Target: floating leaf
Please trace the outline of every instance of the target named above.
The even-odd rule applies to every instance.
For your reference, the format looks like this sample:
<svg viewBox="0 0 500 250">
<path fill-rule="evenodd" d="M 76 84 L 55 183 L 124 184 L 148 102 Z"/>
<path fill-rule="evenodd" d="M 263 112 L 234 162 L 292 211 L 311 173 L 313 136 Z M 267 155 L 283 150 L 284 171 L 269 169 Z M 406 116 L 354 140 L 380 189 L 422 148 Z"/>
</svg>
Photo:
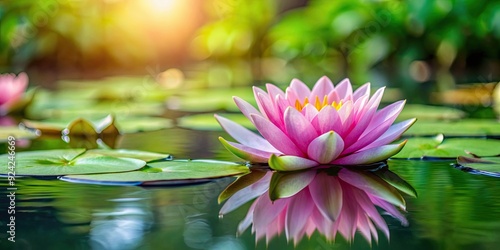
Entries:
<svg viewBox="0 0 500 250">
<path fill-rule="evenodd" d="M 421 137 L 409 138 L 404 148 L 397 154 L 392 157 L 395 158 L 407 158 L 412 159 L 426 157 L 431 157 L 448 159 L 467 154 L 466 152 L 471 152 L 480 156 L 490 156 L 500 154 L 500 140 L 488 139 L 462 138 L 453 138 L 445 139 L 443 135 L 438 135 L 438 136 L 427 138 Z"/>
<path fill-rule="evenodd" d="M 404 120 L 414 118 L 418 118 L 419 122 L 423 120 L 456 120 L 461 118 L 465 116 L 465 113 L 463 111 L 456 109 L 447 107 L 426 105 L 412 104 L 407 104 L 403 110 L 398 117 L 398 120 Z"/>
<path fill-rule="evenodd" d="M 32 129 L 36 129 L 45 135 L 66 135 L 87 136 L 91 135 L 95 136 L 100 135 L 117 135 L 121 132 L 126 133 L 133 133 L 138 132 L 159 130 L 172 127 L 173 125 L 171 120 L 169 119 L 158 117 L 122 117 L 115 119 L 113 116 L 109 115 L 103 118 L 90 120 L 83 118 L 78 118 L 71 121 L 65 120 L 49 120 L 41 122 L 36 121 L 24 120 L 22 126 Z"/>
<path fill-rule="evenodd" d="M 104 173 L 130 171 L 139 169 L 146 165 L 146 162 L 141 160 L 128 158 L 118 158 L 89 152 L 84 149 L 66 149 L 64 150 L 47 150 L 37 151 L 19 152 L 15 154 L 15 171 L 16 175 L 42 176 L 58 176 L 72 174 Z M 12 162 L 8 154 L 0 155 L 0 165 L 4 166 L 8 166 L 8 162 Z M 6 175 L 10 170 L 6 167 L 0 170 L 0 174 Z"/>
<path fill-rule="evenodd" d="M 176 96 L 167 100 L 167 107 L 170 109 L 191 112 L 203 112 L 219 110 L 239 111 L 231 97 L 234 96 L 238 96 L 254 104 L 254 98 L 251 89 L 247 88 L 216 88 L 212 89 L 192 90 L 186 95 Z"/>
<path fill-rule="evenodd" d="M 475 174 L 487 175 L 489 176 L 500 177 L 500 156 L 495 157 L 473 158 L 469 157 L 459 156 L 457 159 L 458 164 L 456 167 L 464 171 L 469 172 Z"/>
<path fill-rule="evenodd" d="M 130 183 L 139 183 L 142 185 L 158 185 L 183 184 L 209 180 L 209 179 L 248 173 L 249 171 L 248 167 L 234 163 L 228 162 L 209 160 L 175 160 L 168 161 L 149 163 L 147 167 L 137 171 L 120 173 L 106 174 L 80 175 L 70 175 L 62 177 L 61 180 L 73 182 L 97 184 L 110 185 L 130 185 Z"/>
<path fill-rule="evenodd" d="M 38 137 L 38 135 L 36 131 L 32 131 L 25 129 L 20 128 L 17 126 L 9 126 L 7 127 L 0 127 L 0 141 L 7 141 L 8 136 L 12 136 L 18 139 L 30 139 Z"/>
<path fill-rule="evenodd" d="M 178 119 L 178 126 L 184 128 L 200 130 L 223 131 L 222 127 L 218 123 L 213 114 L 198 114 L 196 115 L 191 115 L 182 117 Z M 242 114 L 233 114 L 228 113 L 224 114 L 218 114 L 221 116 L 231 120 L 237 123 L 250 129 L 255 129 L 255 126 Z"/>
<path fill-rule="evenodd" d="M 426 136 L 430 135 L 443 134 L 447 136 L 496 136 L 500 135 L 500 123 L 496 121 L 492 120 L 478 119 L 464 119 L 466 120 L 453 121 L 449 122 L 445 121 L 419 121 L 417 122 L 405 132 L 405 136 Z"/>
<path fill-rule="evenodd" d="M 163 154 L 151 152 L 137 150 L 121 149 L 114 150 L 108 149 L 95 149 L 87 151 L 90 153 L 98 154 L 107 156 L 123 158 L 131 158 L 143 160 L 143 161 L 148 162 L 159 160 L 164 160 L 169 159 L 172 157 L 168 154 Z"/>
<path fill-rule="evenodd" d="M 160 117 L 145 117 L 135 116 L 133 117 L 117 117 L 117 121 L 119 129 L 123 133 L 132 133 L 149 131 L 153 131 L 170 128 L 174 126 L 172 120 Z"/>
</svg>

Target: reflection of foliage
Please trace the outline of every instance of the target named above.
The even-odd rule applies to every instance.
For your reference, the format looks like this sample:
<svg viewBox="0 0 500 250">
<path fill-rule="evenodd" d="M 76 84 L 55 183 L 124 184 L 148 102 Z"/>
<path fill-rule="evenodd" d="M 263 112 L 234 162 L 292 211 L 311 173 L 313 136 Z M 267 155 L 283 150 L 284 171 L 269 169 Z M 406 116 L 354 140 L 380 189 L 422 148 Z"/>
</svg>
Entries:
<svg viewBox="0 0 500 250">
<path fill-rule="evenodd" d="M 432 240 L 435 249 L 464 249 L 476 245 L 480 245 L 487 249 L 499 244 L 498 232 L 500 228 L 500 203 L 495 202 L 499 197 L 500 190 L 497 184 L 498 179 L 485 176 L 470 175 L 461 171 L 452 169 L 449 162 L 409 161 L 390 161 L 391 169 L 407 180 L 415 187 L 420 197 L 408 205 L 410 212 L 415 214 L 413 221 L 417 225 L 420 237 Z"/>
</svg>

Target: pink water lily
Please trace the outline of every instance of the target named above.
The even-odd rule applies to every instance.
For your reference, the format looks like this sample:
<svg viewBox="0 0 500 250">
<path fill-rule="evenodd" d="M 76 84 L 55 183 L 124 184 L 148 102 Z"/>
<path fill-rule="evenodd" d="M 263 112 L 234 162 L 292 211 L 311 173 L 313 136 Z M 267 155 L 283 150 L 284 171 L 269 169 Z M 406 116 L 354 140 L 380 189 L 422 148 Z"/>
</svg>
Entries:
<svg viewBox="0 0 500 250">
<path fill-rule="evenodd" d="M 14 74 L 0 74 L 0 115 L 4 115 L 8 112 L 12 105 L 19 101 L 22 96 L 28 85 L 28 76 L 23 72 L 17 76 Z"/>
<path fill-rule="evenodd" d="M 256 163 L 268 163 L 272 169 L 287 171 L 309 168 L 324 164 L 353 165 L 373 163 L 387 159 L 400 151 L 406 142 L 395 144 L 389 144 L 400 137 L 417 119 L 410 119 L 394 124 L 393 123 L 405 105 L 404 100 L 393 103 L 381 109 L 378 109 L 385 88 L 380 88 L 370 96 L 370 83 L 366 83 L 353 92 L 352 86 L 349 80 L 345 79 L 335 86 L 328 77 L 322 77 L 317 81 L 312 90 L 300 80 L 294 79 L 284 92 L 273 84 L 266 84 L 267 92 L 257 87 L 253 88 L 258 109 L 240 98 L 233 97 L 236 104 L 244 115 L 254 124 L 260 135 L 257 134 L 230 120 L 218 115 L 214 115 L 220 124 L 238 143 L 228 141 L 221 137 L 219 138 L 223 145 L 231 152 L 242 159 Z"/>
<path fill-rule="evenodd" d="M 316 230 L 328 240 L 334 241 L 338 233 L 348 241 L 352 241 L 357 232 L 370 243 L 379 239 L 377 228 L 389 239 L 390 233 L 387 224 L 380 214 L 376 207 L 378 207 L 401 222 L 402 225 L 407 225 L 408 221 L 400 211 L 405 209 L 405 201 L 398 191 L 392 186 L 371 172 L 359 172 L 346 169 L 341 169 L 336 176 L 323 171 L 310 170 L 295 173 L 277 181 L 274 175 L 281 174 L 277 172 L 269 172 L 259 180 L 248 186 L 238 191 L 229 198 L 220 211 L 221 216 L 235 210 L 244 204 L 255 199 L 250 207 L 246 216 L 240 223 L 238 227 L 238 234 L 242 234 L 251 225 L 257 241 L 265 238 L 268 243 L 272 238 L 284 233 L 287 239 L 297 244 L 305 236 L 310 237 Z M 269 198 L 277 194 L 281 197 L 274 200 Z M 300 185 L 288 185 L 291 183 L 300 183 Z"/>
</svg>

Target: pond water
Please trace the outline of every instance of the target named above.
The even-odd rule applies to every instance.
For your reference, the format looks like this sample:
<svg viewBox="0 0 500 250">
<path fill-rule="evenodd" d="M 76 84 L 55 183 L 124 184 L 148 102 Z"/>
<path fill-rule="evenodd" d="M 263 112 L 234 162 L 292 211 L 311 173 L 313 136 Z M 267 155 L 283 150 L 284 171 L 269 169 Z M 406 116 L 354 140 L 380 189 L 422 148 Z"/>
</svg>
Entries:
<svg viewBox="0 0 500 250">
<path fill-rule="evenodd" d="M 15 217 L 15 244 L 8 241 L 7 231 L 9 199 L 6 181 L 2 180 L 0 190 L 1 225 L 0 236 L 0 249 L 370 249 L 370 245 L 358 232 L 351 242 L 346 242 L 339 234 L 333 243 L 317 232 L 300 240 L 296 246 L 286 239 L 285 233 L 271 239 L 257 241 L 250 228 L 237 237 L 237 228 L 250 207 L 251 201 L 220 218 L 219 212 L 223 204 L 218 204 L 217 199 L 220 192 L 236 178 L 228 177 L 194 185 L 150 187 L 128 186 L 110 186 L 70 183 L 58 180 L 45 180 L 29 178 L 16 178 Z M 379 241 L 370 243 L 372 249 L 493 249 L 500 245 L 500 186 L 496 178 L 466 173 L 452 167 L 454 160 L 427 161 L 389 160 L 389 169 L 404 179 L 416 189 L 419 198 L 405 196 L 407 211 L 404 215 L 409 222 L 408 226 L 403 226 L 401 222 L 381 211 L 389 229 L 390 240 L 379 230 Z M 227 135 L 221 132 L 201 131 L 173 128 L 164 130 L 126 135 L 119 139 L 117 147 L 170 153 L 176 158 L 206 158 L 233 161 L 240 161 L 222 147 L 216 138 Z M 39 138 L 27 143 L 17 151 L 44 149 L 69 148 L 68 144 L 57 138 L 49 139 Z"/>
</svg>

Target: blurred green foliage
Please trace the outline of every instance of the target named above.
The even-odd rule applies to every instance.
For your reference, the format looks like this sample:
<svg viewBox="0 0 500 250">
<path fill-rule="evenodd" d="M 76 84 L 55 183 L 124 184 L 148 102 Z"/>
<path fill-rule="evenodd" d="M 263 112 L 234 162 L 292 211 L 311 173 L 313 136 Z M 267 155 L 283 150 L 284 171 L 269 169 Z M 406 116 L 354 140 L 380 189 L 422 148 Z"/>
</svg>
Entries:
<svg viewBox="0 0 500 250">
<path fill-rule="evenodd" d="M 408 96 L 416 91 L 445 90 L 453 88 L 456 82 L 487 82 L 499 78 L 500 1 L 444 0 L 373 1 L 361 0 L 344 1 L 314 0 L 161 0 L 128 1 L 118 0 L 34 0 L 4 1 L 0 3 L 0 71 L 18 71 L 33 67 L 61 73 L 72 70 L 89 72 L 109 70 L 110 74 L 127 72 L 128 68 L 142 69 L 155 65 L 164 70 L 166 65 L 194 71 L 190 76 L 201 79 L 207 87 L 242 85 L 267 81 L 284 84 L 292 78 L 300 78 L 310 85 L 323 74 L 336 80 L 349 76 L 356 85 L 370 80 L 381 86 L 389 83 L 402 88 Z M 195 62 L 186 66 L 187 57 Z M 438 84 L 428 86 L 429 81 Z"/>
<path fill-rule="evenodd" d="M 457 1 L 453 0 L 370 1 L 363 0 L 343 1 L 314 0 L 306 1 L 304 6 L 283 12 L 280 8 L 286 1 L 242 1 L 214 0 L 216 4 L 225 6 L 224 10 L 214 17 L 215 21 L 204 26 L 196 40 L 197 56 L 212 59 L 217 62 L 238 60 L 244 57 L 252 59 L 252 69 L 259 79 L 283 82 L 293 77 L 300 78 L 311 84 L 316 80 L 318 75 L 326 74 L 335 79 L 347 76 L 359 84 L 371 79 L 379 79 L 382 84 L 398 78 L 402 82 L 395 86 L 404 87 L 405 83 L 409 84 L 407 92 L 412 93 L 418 86 L 415 82 L 439 81 L 438 90 L 448 89 L 454 85 L 453 75 L 469 81 L 481 80 L 479 74 L 492 77 L 497 77 L 499 50 L 497 45 L 500 40 L 500 3 L 493 1 Z M 250 22 L 248 11 L 255 10 Z M 377 72 L 384 72 L 383 77 Z"/>
</svg>

